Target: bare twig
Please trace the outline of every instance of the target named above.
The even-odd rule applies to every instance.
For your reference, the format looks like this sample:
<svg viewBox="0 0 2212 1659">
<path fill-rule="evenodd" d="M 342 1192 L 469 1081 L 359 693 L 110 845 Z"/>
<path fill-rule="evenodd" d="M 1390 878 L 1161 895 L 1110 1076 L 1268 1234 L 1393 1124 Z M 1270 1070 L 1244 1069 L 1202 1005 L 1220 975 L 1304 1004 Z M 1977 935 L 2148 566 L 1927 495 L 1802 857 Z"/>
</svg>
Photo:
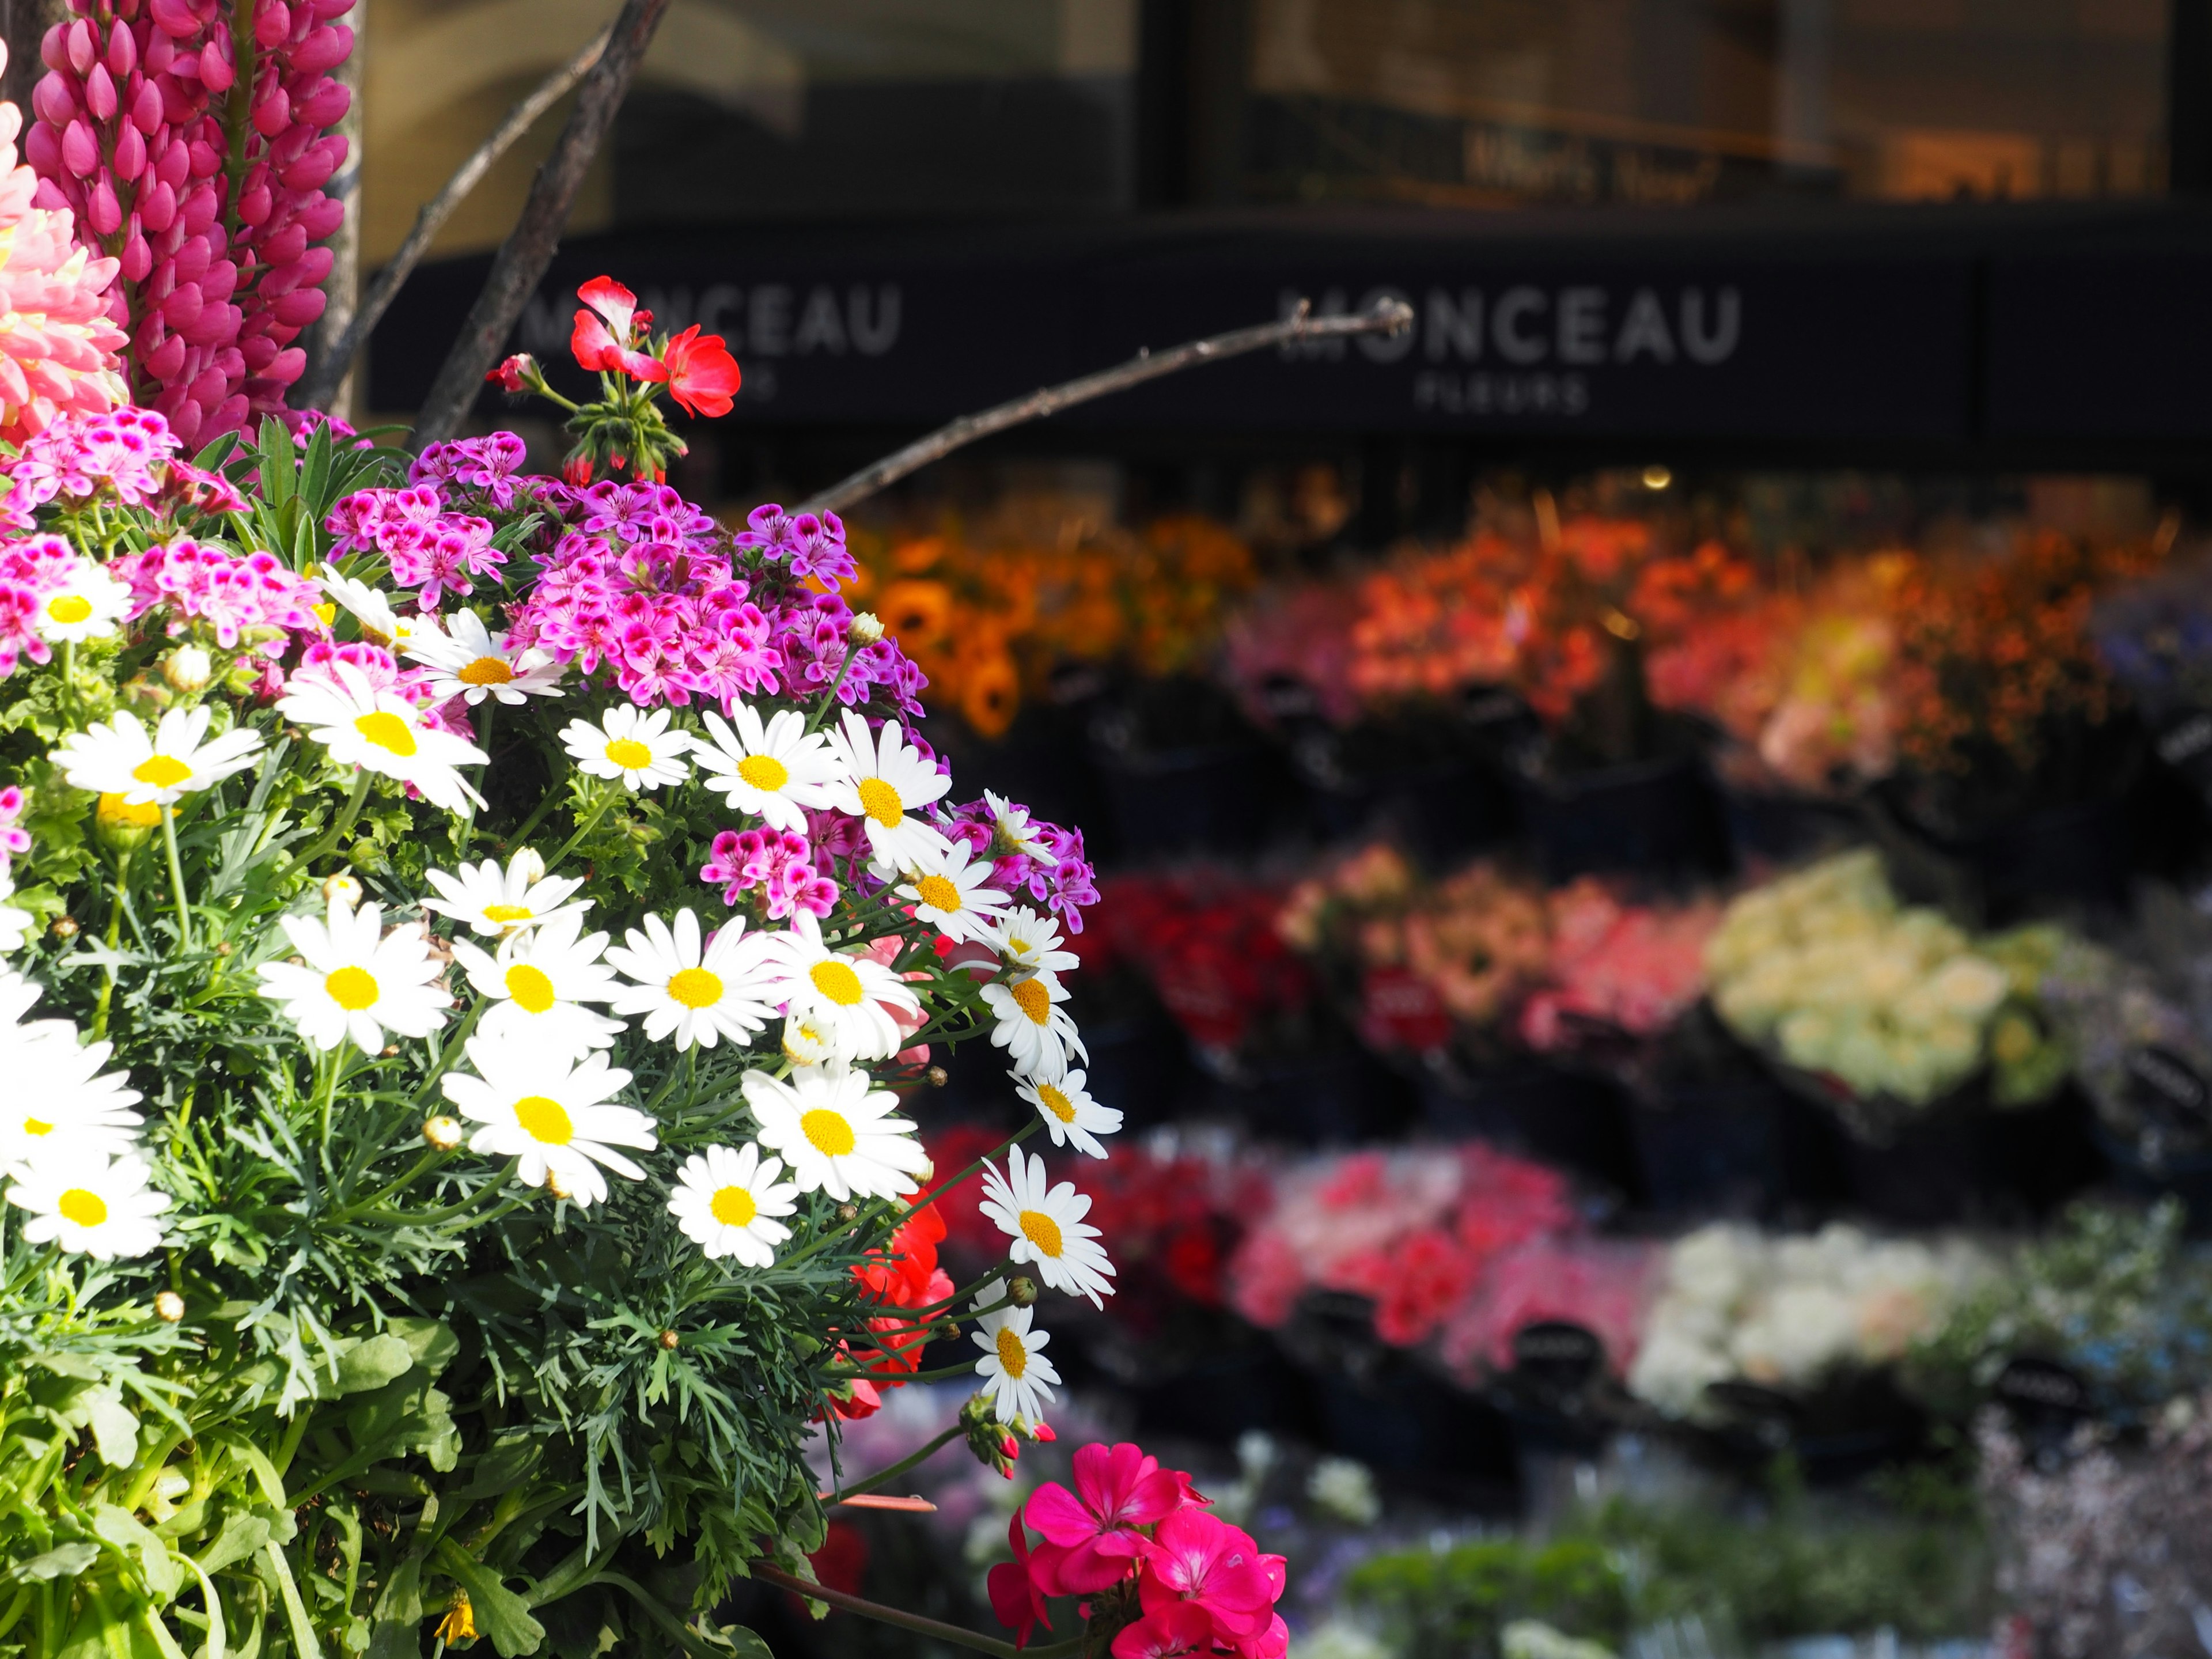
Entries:
<svg viewBox="0 0 2212 1659">
<path fill-rule="evenodd" d="M 416 446 L 448 437 L 458 425 L 549 266 L 589 165 L 600 146 L 671 0 L 625 0 L 599 61 L 583 77 L 577 102 L 550 155 L 539 168 L 518 222 L 501 248 L 482 291 L 425 400 L 412 436 Z"/>
<path fill-rule="evenodd" d="M 1316 316 L 1304 300 L 1285 319 L 1193 341 L 1154 354 L 1147 349 L 1117 367 L 1040 390 L 973 415 L 960 417 L 808 500 L 799 510 L 817 513 L 842 509 L 966 445 L 1012 427 L 1051 416 L 1067 407 L 1127 389 L 1195 366 L 1296 342 L 1371 334 L 1396 335 L 1413 325 L 1413 308 L 1402 301 L 1384 297 L 1358 313 Z"/>
<path fill-rule="evenodd" d="M 1018 1650 L 1010 1643 L 882 1604 L 816 1583 L 810 1583 L 762 1561 L 754 1561 L 748 1569 L 753 1577 L 804 1596 L 940 1641 L 994 1656 L 995 1659 L 1021 1659 Z"/>
<path fill-rule="evenodd" d="M 584 46 L 518 102 L 495 131 L 458 168 L 438 195 L 422 205 L 406 240 L 383 268 L 331 349 L 316 362 L 294 398 L 301 409 L 323 409 L 337 393 L 354 358 L 446 222 L 503 154 L 601 60 L 613 32 L 611 26 L 597 33 Z"/>
</svg>

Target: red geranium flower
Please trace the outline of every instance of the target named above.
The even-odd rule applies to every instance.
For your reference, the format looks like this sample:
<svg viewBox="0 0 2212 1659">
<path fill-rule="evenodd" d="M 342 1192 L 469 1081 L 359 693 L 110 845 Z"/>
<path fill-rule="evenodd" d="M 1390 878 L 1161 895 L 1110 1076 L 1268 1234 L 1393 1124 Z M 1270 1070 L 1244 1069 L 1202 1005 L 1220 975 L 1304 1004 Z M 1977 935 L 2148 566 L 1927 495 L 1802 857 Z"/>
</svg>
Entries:
<svg viewBox="0 0 2212 1659">
<path fill-rule="evenodd" d="M 1010 1518 L 1008 1537 L 1016 1559 L 993 1566 L 987 1577 L 987 1590 L 994 1614 L 1001 1625 L 1016 1632 L 1015 1646 L 1024 1647 L 1038 1623 L 1051 1630 L 1045 1593 L 1030 1570 L 1031 1553 L 1020 1516 Z"/>
<path fill-rule="evenodd" d="M 660 358 L 672 398 L 690 415 L 715 417 L 728 414 L 742 379 L 739 367 L 720 336 L 702 336 L 696 324 L 670 340 Z"/>
<path fill-rule="evenodd" d="M 526 376 L 535 370 L 534 360 L 529 353 L 511 355 L 486 374 L 485 381 L 498 384 L 507 393 L 520 392 L 525 387 Z"/>
<path fill-rule="evenodd" d="M 576 312 L 570 345 L 578 364 L 588 371 L 621 372 L 650 383 L 666 380 L 668 372 L 654 359 L 631 349 L 632 328 L 636 312 L 635 295 L 609 276 L 599 276 L 581 286 L 577 294 L 592 309 Z"/>
<path fill-rule="evenodd" d="M 1214 1622 L 1204 1608 L 1192 1602 L 1176 1602 L 1148 1614 L 1119 1632 L 1110 1646 L 1114 1659 L 1179 1659 L 1180 1656 L 1212 1651 L 1215 1638 Z"/>
</svg>

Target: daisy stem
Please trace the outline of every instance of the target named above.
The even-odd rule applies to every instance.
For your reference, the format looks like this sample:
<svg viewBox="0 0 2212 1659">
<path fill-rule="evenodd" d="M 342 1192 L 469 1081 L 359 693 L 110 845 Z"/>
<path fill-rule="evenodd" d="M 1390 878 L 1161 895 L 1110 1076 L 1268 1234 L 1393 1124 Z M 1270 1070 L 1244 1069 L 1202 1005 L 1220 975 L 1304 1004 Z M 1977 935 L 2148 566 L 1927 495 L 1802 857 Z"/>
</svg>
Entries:
<svg viewBox="0 0 2212 1659">
<path fill-rule="evenodd" d="M 921 1464 L 963 1434 L 962 1425 L 957 1422 L 915 1451 L 889 1466 L 851 1485 L 836 1488 L 821 1496 L 832 1501 L 840 1501 L 872 1492 Z"/>
<path fill-rule="evenodd" d="M 176 836 L 173 808 L 166 805 L 160 809 L 167 863 L 179 932 L 179 951 L 187 953 L 191 948 L 191 930 L 185 884 Z"/>
<path fill-rule="evenodd" d="M 326 1147 L 331 1139 L 335 1094 L 343 1063 L 343 1057 L 349 1040 L 343 1038 L 331 1054 L 320 1109 L 320 1127 L 322 1141 Z"/>
<path fill-rule="evenodd" d="M 997 1659 L 1070 1659 L 1081 1650 L 1083 1637 L 1048 1646 L 1018 1650 L 1012 1644 L 809 1582 L 757 1560 L 749 1569 L 753 1576 L 810 1600 L 813 1600 L 943 1642 L 993 1656 Z"/>
<path fill-rule="evenodd" d="M 557 803 L 561 792 L 557 787 L 549 787 L 538 805 L 509 839 L 512 844 L 521 845 Z"/>
<path fill-rule="evenodd" d="M 333 851 L 358 819 L 368 787 L 369 775 L 366 769 L 356 768 L 354 781 L 347 799 L 338 817 L 325 836 L 298 860 L 300 867 L 306 867 Z"/>
<path fill-rule="evenodd" d="M 118 853 L 116 879 L 104 941 L 110 953 L 115 951 L 118 944 L 124 915 L 124 899 L 132 852 L 127 849 Z M 89 1034 L 95 1042 L 106 1037 L 112 996 L 117 981 L 116 971 L 112 963 L 106 969 L 104 980 L 97 1001 Z"/>
<path fill-rule="evenodd" d="M 570 852 L 586 838 L 623 792 L 618 784 L 610 784 L 575 831 L 544 864 L 548 874 L 557 868 Z"/>
<path fill-rule="evenodd" d="M 811 733 L 818 728 L 828 717 L 836 701 L 837 693 L 859 648 L 848 640 L 837 671 L 817 707 L 809 714 L 804 731 Z"/>
<path fill-rule="evenodd" d="M 438 1081 L 453 1066 L 457 1057 L 464 1052 L 465 1045 L 490 1000 L 480 997 L 475 1002 L 459 1026 L 441 1048 L 439 1062 L 427 1075 L 412 1098 L 411 1105 L 418 1109 Z"/>
<path fill-rule="evenodd" d="M 425 1151 L 404 1175 L 359 1204 L 351 1206 L 338 1212 L 337 1220 L 343 1221 L 372 1210 L 410 1186 L 433 1164 L 450 1155 L 433 1147 Z"/>
<path fill-rule="evenodd" d="M 893 1377 L 901 1383 L 932 1382 L 975 1375 L 975 1361 L 968 1360 L 956 1364 L 924 1370 L 903 1373 L 890 1372 L 863 1367 L 843 1370 L 830 1370 L 825 1375 L 838 1380 L 866 1377 Z"/>
</svg>

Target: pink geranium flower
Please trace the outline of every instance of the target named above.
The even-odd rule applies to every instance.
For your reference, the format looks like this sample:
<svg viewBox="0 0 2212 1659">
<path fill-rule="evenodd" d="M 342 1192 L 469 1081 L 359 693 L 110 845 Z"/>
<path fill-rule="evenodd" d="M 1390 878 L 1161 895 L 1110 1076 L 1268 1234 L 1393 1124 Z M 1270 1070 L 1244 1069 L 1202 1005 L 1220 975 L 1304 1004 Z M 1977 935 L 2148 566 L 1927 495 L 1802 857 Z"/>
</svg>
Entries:
<svg viewBox="0 0 2212 1659">
<path fill-rule="evenodd" d="M 1009 1521 L 1009 1540 L 1016 1559 L 993 1566 L 987 1577 L 987 1590 L 994 1614 L 1000 1624 L 1016 1632 L 1015 1646 L 1024 1647 L 1038 1623 L 1051 1630 L 1045 1593 L 1032 1569 L 1032 1553 L 1019 1515 Z"/>
<path fill-rule="evenodd" d="M 1115 1659 L 1178 1659 L 1178 1656 L 1212 1651 L 1215 1637 L 1214 1622 L 1204 1609 L 1188 1602 L 1172 1603 L 1129 1626 L 1116 1635 L 1110 1648 Z"/>
<path fill-rule="evenodd" d="M 1274 1618 L 1274 1604 L 1285 1582 L 1282 1558 L 1263 1555 L 1249 1534 L 1198 1508 L 1186 1508 L 1164 1518 L 1144 1547 L 1140 1598 L 1148 1615 L 1182 1604 L 1205 1609 L 1223 1643 L 1241 1647 L 1265 1638 Z"/>
<path fill-rule="evenodd" d="M 1024 1513 L 1027 1522 L 1053 1545 L 1052 1570 L 1060 1591 L 1085 1595 L 1103 1589 L 1127 1577 L 1146 1541 L 1136 1528 L 1164 1521 L 1190 1500 L 1188 1477 L 1165 1469 L 1133 1443 L 1087 1446 L 1074 1454 L 1074 1492 L 1054 1482 L 1043 1486 L 1030 1497 Z"/>
</svg>

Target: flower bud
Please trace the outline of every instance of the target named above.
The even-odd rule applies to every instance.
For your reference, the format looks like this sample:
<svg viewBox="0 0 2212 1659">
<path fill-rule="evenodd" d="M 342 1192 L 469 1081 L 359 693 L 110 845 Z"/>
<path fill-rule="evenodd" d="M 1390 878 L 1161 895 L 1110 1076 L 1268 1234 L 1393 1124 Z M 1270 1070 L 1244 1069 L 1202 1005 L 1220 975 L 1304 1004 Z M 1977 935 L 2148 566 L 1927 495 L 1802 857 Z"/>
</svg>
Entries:
<svg viewBox="0 0 2212 1659">
<path fill-rule="evenodd" d="M 440 1152 L 452 1152 L 460 1146 L 464 1134 L 463 1125 L 453 1116 L 441 1115 L 432 1117 L 424 1123 L 422 1132 L 422 1138 L 430 1147 Z"/>
<path fill-rule="evenodd" d="M 680 1343 L 680 1335 L 675 1329 L 663 1329 L 659 1334 L 659 1343 L 661 1348 L 665 1351 L 672 1351 L 678 1348 Z"/>
<path fill-rule="evenodd" d="M 940 1089 L 948 1085 L 950 1075 L 943 1066 L 931 1065 L 923 1074 L 929 1086 Z"/>
<path fill-rule="evenodd" d="M 863 611 L 853 615 L 848 628 L 848 640 L 853 645 L 863 647 L 872 645 L 883 638 L 885 629 L 880 619 L 873 613 Z"/>
<path fill-rule="evenodd" d="M 181 1322 L 185 1313 L 185 1304 L 181 1296 L 173 1291 L 165 1290 L 157 1294 L 154 1301 L 154 1310 L 158 1318 L 166 1322 L 174 1324 Z"/>
<path fill-rule="evenodd" d="M 66 941 L 75 938 L 80 931 L 78 925 L 73 918 L 65 914 L 58 917 L 52 925 L 51 931 L 55 938 Z"/>
<path fill-rule="evenodd" d="M 848 1202 L 838 1205 L 836 1213 L 838 1219 L 843 1222 L 849 1222 L 856 1218 L 859 1212 L 857 1206 Z"/>
<path fill-rule="evenodd" d="M 322 890 L 325 901 L 341 902 L 349 908 L 359 906 L 363 896 L 363 890 L 359 881 L 349 874 L 340 872 L 331 876 L 323 883 Z"/>
<path fill-rule="evenodd" d="M 101 793 L 95 811 L 94 827 L 95 838 L 111 852 L 130 852 L 145 844 L 160 822 L 160 807 L 151 805 L 130 805 L 120 793 Z"/>
<path fill-rule="evenodd" d="M 548 1170 L 544 1185 L 548 1195 L 557 1201 L 568 1200 L 573 1194 L 557 1171 Z"/>
<path fill-rule="evenodd" d="M 177 692 L 190 694 L 204 690 L 214 676 L 214 665 L 210 653 L 202 647 L 187 645 L 175 648 L 162 659 L 161 672 L 163 680 Z"/>
<path fill-rule="evenodd" d="M 1024 1275 L 1017 1275 L 1009 1281 L 1006 1292 L 1010 1300 L 1016 1307 L 1031 1307 L 1037 1302 L 1039 1293 L 1036 1281 Z"/>
<path fill-rule="evenodd" d="M 533 848 L 525 848 L 517 853 L 510 861 L 510 867 L 519 869 L 523 875 L 526 884 L 534 885 L 544 878 L 546 868 L 543 857 Z"/>
</svg>

